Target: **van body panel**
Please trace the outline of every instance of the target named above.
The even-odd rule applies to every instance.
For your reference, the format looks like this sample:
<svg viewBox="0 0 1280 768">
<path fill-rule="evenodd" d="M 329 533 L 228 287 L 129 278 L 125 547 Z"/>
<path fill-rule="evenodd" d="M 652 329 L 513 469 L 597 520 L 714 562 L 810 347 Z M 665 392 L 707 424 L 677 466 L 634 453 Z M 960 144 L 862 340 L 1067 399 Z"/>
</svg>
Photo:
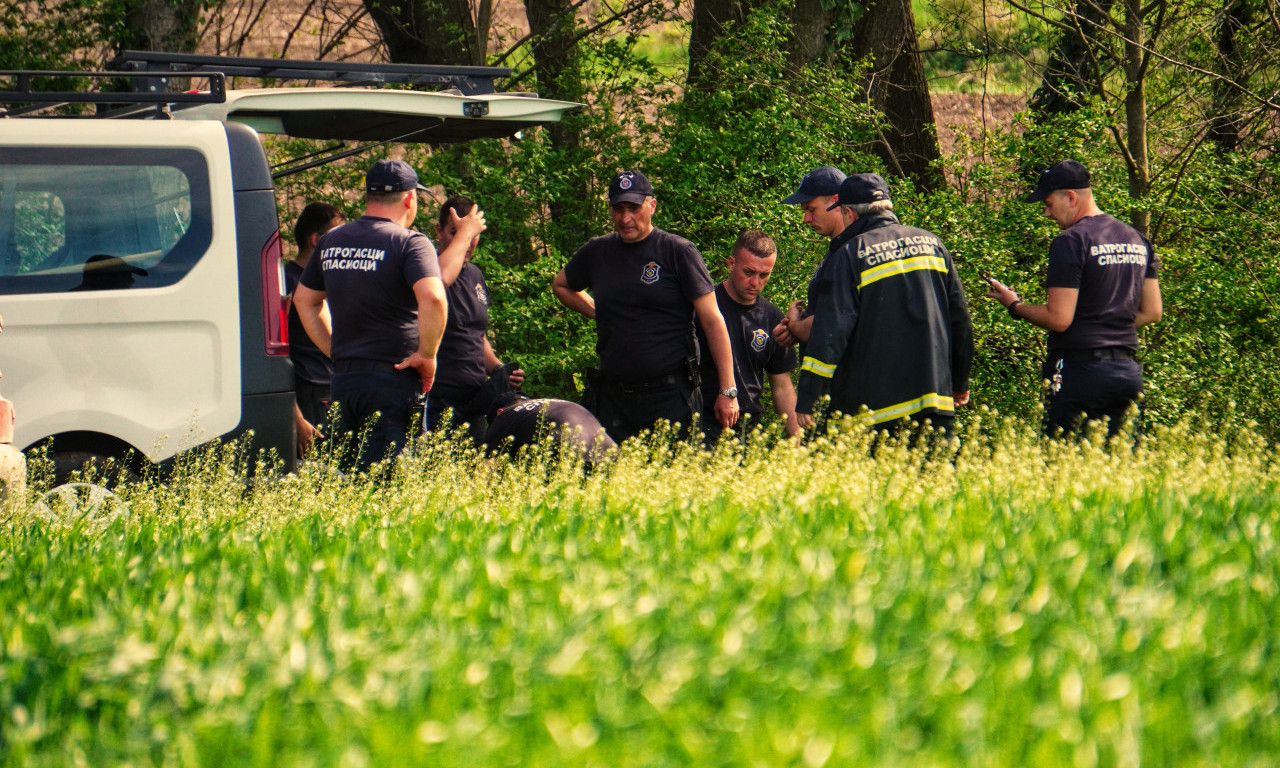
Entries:
<svg viewBox="0 0 1280 768">
<path fill-rule="evenodd" d="M 148 287 L 148 276 L 138 276 L 135 286 L 116 288 L 6 294 L 6 393 L 21 405 L 23 416 L 15 431 L 15 444 L 26 449 L 66 431 L 99 433 L 123 440 L 153 461 L 161 461 L 200 442 L 232 432 L 242 424 L 241 315 L 235 203 L 226 129 L 219 123 L 94 122 L 89 132 L 81 121 L 26 119 L 0 122 L 0 148 L 67 147 L 95 152 L 109 168 L 113 157 L 163 157 L 166 150 L 178 148 L 198 152 L 207 173 L 208 243 L 173 284 Z M 129 265 L 146 265 L 156 254 L 111 252 Z M 0 209 L 12 206 L 15 191 L 0 183 Z M 118 191 L 106 187 L 98 192 L 109 197 Z M 68 231 L 74 225 L 67 209 Z M 83 183 L 92 188 L 91 174 Z M 8 168 L 0 164 L 0 179 Z"/>
</svg>

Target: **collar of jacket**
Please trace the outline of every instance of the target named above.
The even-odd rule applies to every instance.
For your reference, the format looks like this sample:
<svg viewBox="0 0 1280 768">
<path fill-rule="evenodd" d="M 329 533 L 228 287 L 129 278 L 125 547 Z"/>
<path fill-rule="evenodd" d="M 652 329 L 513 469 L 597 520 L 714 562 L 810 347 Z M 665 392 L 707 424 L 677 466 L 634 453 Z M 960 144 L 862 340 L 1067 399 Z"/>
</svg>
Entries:
<svg viewBox="0 0 1280 768">
<path fill-rule="evenodd" d="M 830 251 L 835 251 L 850 240 L 866 231 L 886 226 L 900 224 L 900 221 L 892 211 L 882 211 L 859 217 L 837 236 L 831 240 Z"/>
</svg>

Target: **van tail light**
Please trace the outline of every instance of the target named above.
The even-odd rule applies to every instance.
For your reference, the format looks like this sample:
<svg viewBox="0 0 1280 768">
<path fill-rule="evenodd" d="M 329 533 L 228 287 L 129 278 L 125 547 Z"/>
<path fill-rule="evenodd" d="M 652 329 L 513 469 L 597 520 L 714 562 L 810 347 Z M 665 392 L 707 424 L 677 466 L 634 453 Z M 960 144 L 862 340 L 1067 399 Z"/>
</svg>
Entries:
<svg viewBox="0 0 1280 768">
<path fill-rule="evenodd" d="M 286 288 L 279 230 L 275 230 L 262 249 L 261 258 L 265 343 L 265 351 L 268 356 L 287 356 L 289 352 L 287 315 L 288 308 Z"/>
</svg>

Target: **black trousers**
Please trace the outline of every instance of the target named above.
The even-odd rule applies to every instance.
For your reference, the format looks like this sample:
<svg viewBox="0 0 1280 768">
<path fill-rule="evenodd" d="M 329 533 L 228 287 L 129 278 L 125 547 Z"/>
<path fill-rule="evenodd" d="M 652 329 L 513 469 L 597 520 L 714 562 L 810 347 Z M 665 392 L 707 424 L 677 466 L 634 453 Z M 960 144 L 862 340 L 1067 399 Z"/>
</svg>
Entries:
<svg viewBox="0 0 1280 768">
<path fill-rule="evenodd" d="M 295 377 L 295 390 L 297 404 L 304 418 L 316 428 L 325 431 L 330 417 L 329 413 L 332 402 L 332 398 L 329 384 L 317 384 Z"/>
<path fill-rule="evenodd" d="M 1126 415 L 1131 406 L 1140 401 L 1143 389 L 1143 373 L 1140 363 L 1130 358 L 1108 359 L 1076 359 L 1051 354 L 1044 364 L 1043 372 L 1048 384 L 1043 428 L 1046 435 L 1071 434 L 1084 429 L 1089 422 L 1108 418 L 1108 436 L 1115 436 L 1123 426 Z"/>
<path fill-rule="evenodd" d="M 651 429 L 661 420 L 681 425 L 680 436 L 686 436 L 694 414 L 702 410 L 701 393 L 685 376 L 678 374 L 669 375 L 650 382 L 631 384 L 614 381 L 597 374 L 589 379 L 582 403 L 600 422 L 610 437 L 619 443 L 647 429 Z"/>
</svg>

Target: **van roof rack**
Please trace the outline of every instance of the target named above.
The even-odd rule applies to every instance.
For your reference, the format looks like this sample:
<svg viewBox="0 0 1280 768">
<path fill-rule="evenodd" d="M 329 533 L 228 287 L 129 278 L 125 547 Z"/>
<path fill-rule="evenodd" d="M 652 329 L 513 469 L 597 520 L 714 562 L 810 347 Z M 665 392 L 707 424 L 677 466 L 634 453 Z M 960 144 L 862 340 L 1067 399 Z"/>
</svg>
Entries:
<svg viewBox="0 0 1280 768">
<path fill-rule="evenodd" d="M 429 65 L 260 58 L 140 51 L 129 50 L 121 53 L 107 65 L 109 69 L 118 71 L 162 73 L 178 76 L 187 76 L 204 71 L 218 71 L 229 77 L 264 79 L 333 81 L 353 85 L 381 85 L 391 83 L 414 85 L 443 85 L 456 88 L 464 95 L 495 93 L 494 80 L 511 76 L 512 69 L 503 67 Z"/>
<path fill-rule="evenodd" d="M 166 115 L 170 109 L 204 103 L 225 103 L 227 77 L 262 79 L 327 81 L 349 86 L 381 86 L 389 84 L 445 86 L 466 96 L 495 94 L 495 80 L 511 76 L 512 69 L 503 67 L 428 65 L 259 58 L 127 50 L 115 57 L 102 71 L 0 70 L 0 81 L 12 81 L 14 88 L 5 91 L 0 83 L 0 104 L 20 104 L 24 106 L 0 110 L 0 117 L 10 117 L 69 104 L 115 105 L 117 109 L 95 113 L 84 117 L 117 117 L 147 114 Z M 124 79 L 130 82 L 131 91 L 83 91 L 39 90 L 34 78 Z M 172 78 L 206 78 L 209 84 L 207 91 L 170 91 Z"/>
</svg>

